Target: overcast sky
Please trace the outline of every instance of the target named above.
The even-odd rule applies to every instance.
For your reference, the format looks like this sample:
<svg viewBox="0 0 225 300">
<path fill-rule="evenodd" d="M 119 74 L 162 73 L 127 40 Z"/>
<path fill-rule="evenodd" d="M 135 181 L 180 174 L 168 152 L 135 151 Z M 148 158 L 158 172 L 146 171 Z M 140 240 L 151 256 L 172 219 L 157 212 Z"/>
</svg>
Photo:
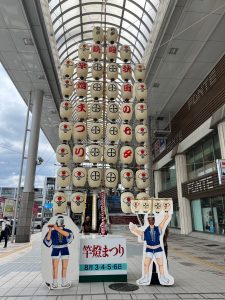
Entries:
<svg viewBox="0 0 225 300">
<path fill-rule="evenodd" d="M 27 107 L 20 95 L 17 91 L 11 80 L 1 64 L 0 62 L 0 187 L 17 187 L 18 183 L 20 163 L 22 150 Z M 57 167 L 54 165 L 55 161 L 55 153 L 42 132 L 41 131 L 39 142 L 38 156 L 40 156 L 44 159 L 44 163 L 36 168 L 36 176 L 35 187 L 43 187 L 44 179 L 45 176 L 54 176 Z M 23 175 L 25 175 L 25 169 L 24 167 Z M 29 132 L 28 134 L 28 141 L 29 139 Z M 26 166 L 26 159 L 24 163 Z M 22 184 L 23 186 L 23 179 Z"/>
</svg>

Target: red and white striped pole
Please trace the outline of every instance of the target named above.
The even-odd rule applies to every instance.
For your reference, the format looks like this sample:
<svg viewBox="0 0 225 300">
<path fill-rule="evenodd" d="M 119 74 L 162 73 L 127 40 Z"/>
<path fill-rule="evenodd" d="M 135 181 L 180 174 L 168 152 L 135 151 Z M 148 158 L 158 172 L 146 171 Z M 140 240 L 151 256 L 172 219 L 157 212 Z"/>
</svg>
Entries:
<svg viewBox="0 0 225 300">
<path fill-rule="evenodd" d="M 103 190 L 101 193 L 101 217 L 102 221 L 101 228 L 101 234 L 104 235 L 105 235 L 105 221 L 104 223 L 105 215 L 105 194 Z"/>
</svg>

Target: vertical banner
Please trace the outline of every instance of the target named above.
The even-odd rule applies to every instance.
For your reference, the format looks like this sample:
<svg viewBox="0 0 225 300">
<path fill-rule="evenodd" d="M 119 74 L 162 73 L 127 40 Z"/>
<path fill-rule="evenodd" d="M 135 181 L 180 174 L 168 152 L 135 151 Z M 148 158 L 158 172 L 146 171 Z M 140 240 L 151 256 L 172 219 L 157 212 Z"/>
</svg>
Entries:
<svg viewBox="0 0 225 300">
<path fill-rule="evenodd" d="M 103 190 L 101 193 L 101 221 L 102 219 L 101 228 L 101 234 L 104 235 L 105 235 L 105 221 L 104 223 L 105 215 L 105 194 Z"/>
<path fill-rule="evenodd" d="M 217 170 L 219 182 L 220 186 L 221 185 L 225 184 L 225 159 L 218 159 L 216 160 L 217 166 Z"/>
</svg>

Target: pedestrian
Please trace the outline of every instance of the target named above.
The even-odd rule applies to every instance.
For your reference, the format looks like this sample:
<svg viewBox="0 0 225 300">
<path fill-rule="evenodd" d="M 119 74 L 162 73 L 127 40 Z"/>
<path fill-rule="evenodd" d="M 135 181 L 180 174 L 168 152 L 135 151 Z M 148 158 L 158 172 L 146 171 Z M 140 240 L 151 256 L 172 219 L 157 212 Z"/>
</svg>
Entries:
<svg viewBox="0 0 225 300">
<path fill-rule="evenodd" d="M 82 232 L 85 234 L 90 234 L 91 232 L 91 221 L 90 216 L 86 216 L 85 220 L 82 225 Z"/>
<path fill-rule="evenodd" d="M 2 229 L 0 237 L 0 243 L 4 237 L 5 243 L 3 248 L 6 248 L 7 246 L 8 238 L 10 235 L 10 226 L 11 228 L 9 221 L 8 221 L 6 216 L 4 217 L 3 218 Z"/>
</svg>

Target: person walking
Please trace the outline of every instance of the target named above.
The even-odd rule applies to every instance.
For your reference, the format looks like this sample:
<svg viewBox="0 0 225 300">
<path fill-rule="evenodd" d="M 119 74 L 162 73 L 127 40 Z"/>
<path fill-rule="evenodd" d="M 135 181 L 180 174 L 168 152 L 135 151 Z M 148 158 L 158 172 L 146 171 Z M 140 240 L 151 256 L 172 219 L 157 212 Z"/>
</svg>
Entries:
<svg viewBox="0 0 225 300">
<path fill-rule="evenodd" d="M 91 225 L 91 220 L 90 216 L 86 216 L 85 220 L 82 225 L 82 229 L 81 231 L 85 234 L 90 234 L 91 232 L 91 228 L 92 230 Z"/>
<path fill-rule="evenodd" d="M 2 229 L 0 239 L 0 243 L 4 237 L 5 243 L 3 248 L 6 248 L 7 246 L 8 238 L 10 234 L 10 225 L 9 221 L 8 221 L 6 216 L 4 217 L 3 218 Z"/>
</svg>

